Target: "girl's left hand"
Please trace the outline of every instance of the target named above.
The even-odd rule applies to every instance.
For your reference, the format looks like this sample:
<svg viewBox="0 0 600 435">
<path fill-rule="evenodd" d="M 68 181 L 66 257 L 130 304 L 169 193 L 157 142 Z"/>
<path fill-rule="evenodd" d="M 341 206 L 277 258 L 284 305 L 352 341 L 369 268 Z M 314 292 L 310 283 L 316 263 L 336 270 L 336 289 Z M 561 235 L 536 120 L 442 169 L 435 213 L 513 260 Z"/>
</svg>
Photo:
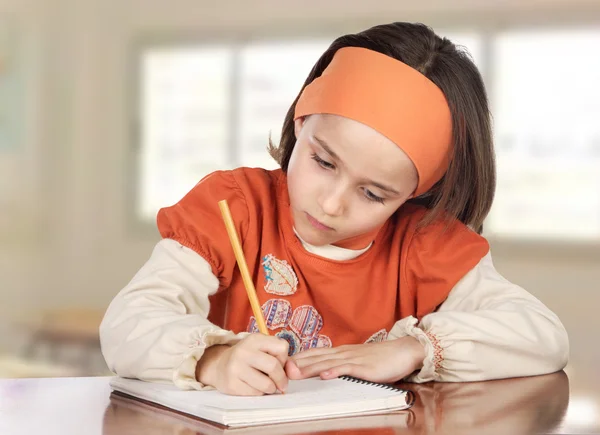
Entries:
<svg viewBox="0 0 600 435">
<path fill-rule="evenodd" d="M 344 375 L 355 377 L 371 382 L 392 383 L 404 378 L 422 367 L 425 356 L 425 349 L 416 338 L 408 336 L 397 339 L 375 343 L 352 345 L 346 345 L 334 348 L 316 348 L 297 354 L 286 363 L 285 370 L 289 379 L 301 379 L 319 376 L 323 379 L 332 379 Z"/>
</svg>

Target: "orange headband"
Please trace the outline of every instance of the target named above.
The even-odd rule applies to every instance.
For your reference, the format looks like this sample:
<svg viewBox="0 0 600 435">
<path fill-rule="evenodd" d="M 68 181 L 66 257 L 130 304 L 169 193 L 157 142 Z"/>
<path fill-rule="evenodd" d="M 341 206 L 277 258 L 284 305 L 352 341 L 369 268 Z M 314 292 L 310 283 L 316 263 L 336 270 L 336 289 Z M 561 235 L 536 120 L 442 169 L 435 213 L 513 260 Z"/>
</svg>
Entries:
<svg viewBox="0 0 600 435">
<path fill-rule="evenodd" d="M 421 73 L 396 59 L 372 50 L 355 47 L 345 47 L 338 50 L 322 75 L 306 86 L 296 105 L 295 119 L 312 114 L 323 113 L 338 115 L 358 121 L 374 129 L 394 142 L 408 155 L 417 169 L 419 181 L 413 197 L 427 192 L 447 171 L 452 145 L 452 120 L 450 111 L 444 95 L 436 85 Z"/>
</svg>

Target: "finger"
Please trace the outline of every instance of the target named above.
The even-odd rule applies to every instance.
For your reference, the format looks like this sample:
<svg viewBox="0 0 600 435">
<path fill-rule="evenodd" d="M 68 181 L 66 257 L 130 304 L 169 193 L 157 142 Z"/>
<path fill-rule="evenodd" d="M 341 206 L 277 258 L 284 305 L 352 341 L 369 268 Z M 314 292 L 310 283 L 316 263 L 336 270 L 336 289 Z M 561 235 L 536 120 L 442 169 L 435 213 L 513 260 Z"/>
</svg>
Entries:
<svg viewBox="0 0 600 435">
<path fill-rule="evenodd" d="M 262 337 L 259 342 L 258 349 L 275 357 L 279 360 L 281 366 L 283 367 L 288 359 L 288 355 L 289 345 L 286 340 L 275 337 L 270 336 L 266 336 L 261 334 Z"/>
<path fill-rule="evenodd" d="M 318 355 L 313 357 L 295 360 L 294 358 L 294 362 L 297 366 L 301 370 L 306 367 L 312 366 L 326 361 L 337 360 L 345 360 L 348 358 L 345 358 L 339 354 L 326 354 L 322 355 Z"/>
<path fill-rule="evenodd" d="M 346 363 L 329 369 L 324 370 L 320 374 L 321 379 L 327 380 L 328 379 L 333 379 L 342 376 L 350 376 L 359 378 L 369 380 L 368 371 L 366 367 L 356 364 L 350 363 Z"/>
<path fill-rule="evenodd" d="M 264 395 L 264 392 L 257 390 L 259 389 L 254 388 L 247 383 L 242 380 L 238 379 L 235 383 L 223 391 L 225 394 L 239 396 L 260 396 Z"/>
<path fill-rule="evenodd" d="M 270 377 L 275 384 L 278 390 L 283 392 L 287 389 L 288 379 L 284 369 L 284 365 L 282 365 L 279 359 L 269 354 L 261 352 L 257 352 L 253 357 L 250 363 L 250 366 L 264 373 Z"/>
<path fill-rule="evenodd" d="M 335 348 L 313 348 L 299 353 L 293 356 L 293 360 L 300 360 L 313 357 L 338 353 L 342 350 L 344 350 L 339 347 Z"/>
<path fill-rule="evenodd" d="M 285 367 L 285 371 L 288 378 L 289 379 L 296 380 L 303 379 L 303 376 L 301 371 L 298 367 L 294 362 L 294 361 L 290 359 L 286 364 Z"/>
<path fill-rule="evenodd" d="M 319 376 L 322 372 L 327 371 L 339 366 L 346 364 L 344 360 L 338 359 L 331 359 L 329 360 L 321 361 L 312 365 L 304 367 L 299 368 L 301 373 L 302 378 L 306 378 L 310 377 Z"/>
<path fill-rule="evenodd" d="M 262 394 L 273 394 L 277 392 L 277 387 L 271 378 L 260 371 L 252 368 L 252 369 L 245 371 L 240 377 L 240 379 L 253 389 L 258 390 Z"/>
</svg>

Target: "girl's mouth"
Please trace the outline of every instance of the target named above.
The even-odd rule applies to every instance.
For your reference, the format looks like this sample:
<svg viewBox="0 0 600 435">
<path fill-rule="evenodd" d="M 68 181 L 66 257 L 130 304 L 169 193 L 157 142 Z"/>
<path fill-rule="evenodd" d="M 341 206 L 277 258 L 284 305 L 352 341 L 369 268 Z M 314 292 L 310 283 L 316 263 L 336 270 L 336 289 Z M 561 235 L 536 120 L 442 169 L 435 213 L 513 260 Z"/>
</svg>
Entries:
<svg viewBox="0 0 600 435">
<path fill-rule="evenodd" d="M 313 227 L 319 230 L 324 231 L 331 231 L 334 229 L 322 223 L 307 213 L 305 213 L 309 222 L 310 222 Z"/>
</svg>

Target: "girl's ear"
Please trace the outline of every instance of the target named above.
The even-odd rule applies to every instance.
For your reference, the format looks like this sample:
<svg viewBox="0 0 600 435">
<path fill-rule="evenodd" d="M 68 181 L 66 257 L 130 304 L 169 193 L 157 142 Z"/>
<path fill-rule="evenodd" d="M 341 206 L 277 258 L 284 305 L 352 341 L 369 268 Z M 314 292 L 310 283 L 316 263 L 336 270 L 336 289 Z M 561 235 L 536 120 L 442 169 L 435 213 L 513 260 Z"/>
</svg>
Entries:
<svg viewBox="0 0 600 435">
<path fill-rule="evenodd" d="M 304 124 L 306 117 L 300 117 L 294 121 L 294 130 L 296 139 L 299 137 L 301 129 Z"/>
</svg>

